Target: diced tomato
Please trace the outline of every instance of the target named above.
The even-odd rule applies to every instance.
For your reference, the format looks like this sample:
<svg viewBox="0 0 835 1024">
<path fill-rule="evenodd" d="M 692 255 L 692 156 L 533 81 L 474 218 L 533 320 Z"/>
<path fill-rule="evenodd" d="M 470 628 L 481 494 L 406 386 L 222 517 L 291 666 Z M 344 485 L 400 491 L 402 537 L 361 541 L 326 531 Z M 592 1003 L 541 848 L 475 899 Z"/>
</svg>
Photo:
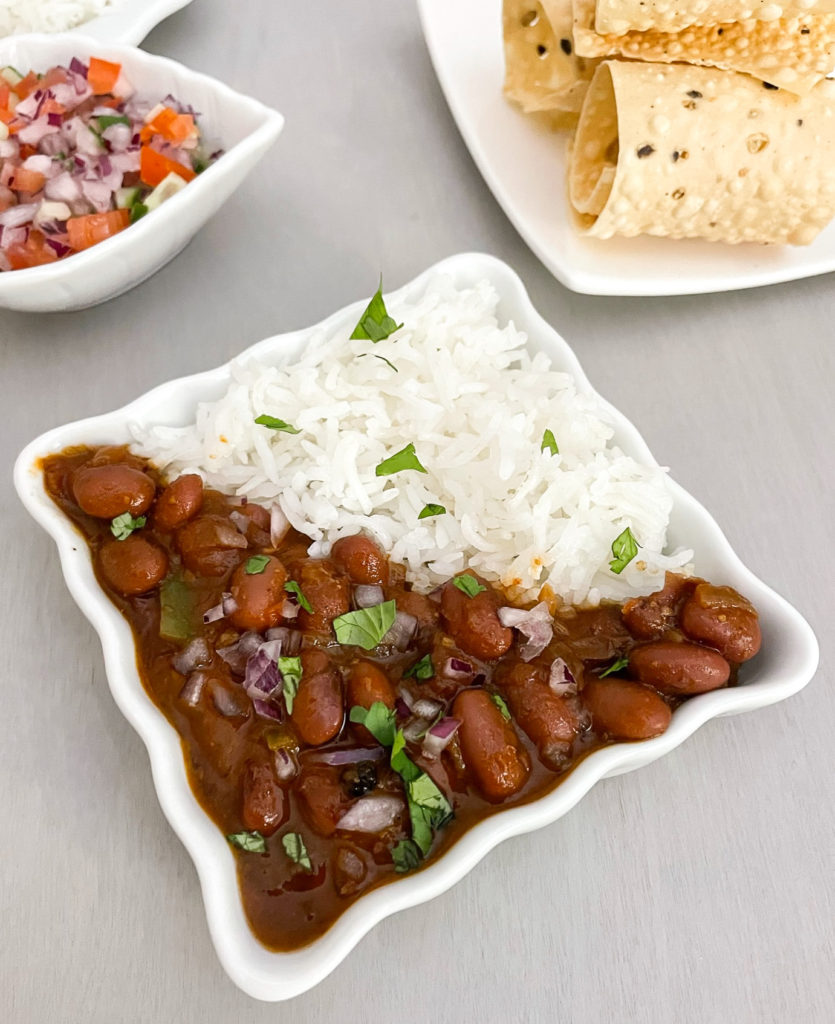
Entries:
<svg viewBox="0 0 835 1024">
<path fill-rule="evenodd" d="M 0 119 L 9 126 L 14 119 L 15 115 L 14 111 L 6 109 L 0 109 Z"/>
<path fill-rule="evenodd" d="M 95 95 L 104 95 L 113 92 L 121 71 L 121 64 L 113 63 L 94 57 L 90 59 L 87 79 Z"/>
<path fill-rule="evenodd" d="M 141 148 L 140 171 L 140 177 L 143 182 L 153 188 L 166 178 L 172 172 L 177 174 L 189 183 L 196 176 L 193 169 L 169 158 L 149 146 L 145 145 Z"/>
<path fill-rule="evenodd" d="M 12 270 L 24 269 L 56 261 L 58 257 L 54 250 L 46 244 L 45 236 L 37 230 L 31 230 L 26 243 L 13 245 L 4 250 Z"/>
<path fill-rule="evenodd" d="M 99 213 L 71 218 L 67 221 L 66 228 L 70 245 L 74 250 L 79 251 L 90 247 L 120 232 L 130 225 L 130 213 L 126 208 L 103 213 Z"/>
<path fill-rule="evenodd" d="M 40 85 L 40 78 L 31 70 L 15 87 L 15 91 L 20 100 L 24 99 Z"/>
<path fill-rule="evenodd" d="M 29 170 L 21 166 L 15 168 L 8 186 L 20 192 L 34 193 L 40 190 L 44 185 L 46 178 L 41 172 Z"/>
<path fill-rule="evenodd" d="M 28 144 L 20 143 L 19 146 L 19 155 L 21 160 L 24 161 L 29 158 L 29 157 L 38 153 L 37 147 Z"/>
<path fill-rule="evenodd" d="M 63 67 L 55 66 L 48 71 L 41 80 L 41 87 L 45 89 L 57 84 L 63 84 L 67 82 L 67 72 Z"/>
<path fill-rule="evenodd" d="M 5 109 L 9 108 L 9 103 L 11 92 L 10 86 L 6 83 L 0 83 L 0 108 Z"/>
</svg>

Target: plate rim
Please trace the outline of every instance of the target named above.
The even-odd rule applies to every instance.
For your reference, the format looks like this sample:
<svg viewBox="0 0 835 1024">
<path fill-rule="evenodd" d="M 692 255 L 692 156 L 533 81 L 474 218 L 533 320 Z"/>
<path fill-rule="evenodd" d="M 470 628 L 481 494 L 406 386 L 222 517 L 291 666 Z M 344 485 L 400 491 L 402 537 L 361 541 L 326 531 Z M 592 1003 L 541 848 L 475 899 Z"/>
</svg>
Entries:
<svg viewBox="0 0 835 1024">
<path fill-rule="evenodd" d="M 302 347 L 321 333 L 354 323 L 367 302 L 367 296 L 335 312 L 316 325 L 262 339 L 219 367 L 160 384 L 117 410 L 54 427 L 31 441 L 16 458 L 14 484 L 26 509 L 56 542 L 69 592 L 100 637 L 108 684 L 118 707 L 146 744 L 160 807 L 196 865 L 210 932 L 217 954 L 228 974 L 247 994 L 270 1002 L 296 997 L 325 978 L 376 923 L 391 914 L 436 897 L 460 880 L 494 847 L 507 838 L 549 825 L 570 810 L 600 779 L 645 766 L 675 748 L 710 719 L 776 703 L 799 691 L 811 680 L 820 656 L 815 635 L 802 615 L 743 564 L 708 511 L 681 486 L 670 480 L 675 502 L 698 519 L 734 581 L 741 578 L 758 603 L 776 616 L 791 643 L 791 670 L 783 677 L 701 695 L 678 709 L 666 734 L 638 744 L 614 744 L 587 756 L 559 786 L 532 803 L 509 808 L 480 822 L 425 868 L 369 892 L 351 905 L 323 936 L 302 949 L 286 953 L 270 952 L 253 938 L 243 914 L 234 859 L 220 831 L 201 808 L 188 784 L 179 736 L 143 690 L 136 666 L 133 638 L 129 626 L 94 578 L 89 550 L 74 527 L 45 494 L 38 459 L 98 430 L 126 437 L 129 423 L 165 402 L 177 400 L 190 406 L 229 377 L 233 362 L 284 349 L 292 359 L 292 346 Z M 636 427 L 594 390 L 571 347 L 535 309 L 519 276 L 503 261 L 481 253 L 465 253 L 443 259 L 388 296 L 393 301 L 422 290 L 433 275 L 449 274 L 458 285 L 487 277 L 499 292 L 500 302 L 517 303 L 536 332 L 536 343 L 573 373 L 579 387 L 598 397 L 615 418 L 619 445 L 627 435 L 627 451 L 650 452 Z"/>
</svg>

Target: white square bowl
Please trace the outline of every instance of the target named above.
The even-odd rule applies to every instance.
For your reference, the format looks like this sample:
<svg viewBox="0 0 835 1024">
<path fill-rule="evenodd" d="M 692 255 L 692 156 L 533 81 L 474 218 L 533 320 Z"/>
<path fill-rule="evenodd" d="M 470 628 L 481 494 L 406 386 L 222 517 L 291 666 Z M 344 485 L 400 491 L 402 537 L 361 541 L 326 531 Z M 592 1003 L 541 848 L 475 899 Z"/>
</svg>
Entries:
<svg viewBox="0 0 835 1024">
<path fill-rule="evenodd" d="M 509 808 L 480 822 L 428 866 L 359 897 L 322 937 L 293 953 L 273 953 L 257 941 L 247 925 L 238 888 L 234 857 L 224 836 L 200 807 L 189 786 L 179 736 L 146 694 L 137 671 L 134 643 L 130 627 L 96 581 L 87 544 L 45 491 L 39 460 L 68 446 L 131 443 L 130 425 L 182 425 L 193 420 L 197 403 L 221 397 L 230 382 L 230 363 L 216 369 L 163 384 L 120 410 L 50 430 L 29 444 L 15 463 L 15 485 L 26 508 L 56 541 L 68 588 L 101 638 L 109 685 L 117 704 L 145 742 L 150 757 L 155 787 L 164 813 L 190 853 L 199 874 L 211 936 L 222 964 L 239 987 L 256 998 L 275 1001 L 295 997 L 326 977 L 374 925 L 388 915 L 436 897 L 457 882 L 503 839 L 549 825 L 571 809 L 598 780 L 642 767 L 675 748 L 709 719 L 767 706 L 793 695 L 811 679 L 819 661 L 816 637 L 801 615 L 743 565 L 709 513 L 681 487 L 669 481 L 674 503 L 668 544 L 695 548 L 699 573 L 735 587 L 751 599 L 760 612 L 764 643 L 759 656 L 745 667 L 745 684 L 693 697 L 676 710 L 667 732 L 653 740 L 610 745 L 586 757 L 557 788 L 530 803 Z M 500 295 L 499 318 L 527 332 L 531 349 L 546 351 L 556 369 L 572 374 L 581 392 L 595 396 L 610 414 L 615 428 L 614 443 L 640 461 L 656 464 L 636 427 L 595 393 L 568 344 L 536 313 L 519 278 L 507 265 L 488 255 L 464 254 L 444 260 L 386 299 L 391 309 L 401 297 L 413 302 L 425 289 L 431 275 L 446 274 L 461 288 L 488 278 Z M 241 358 L 280 363 L 297 358 L 316 333 L 352 329 L 366 304 L 366 297 L 315 327 L 267 339 L 247 350 Z M 441 938 L 452 948 L 451 936 Z"/>
<path fill-rule="evenodd" d="M 223 155 L 185 188 L 152 213 L 115 236 L 84 251 L 48 265 L 0 273 L 0 307 L 29 312 L 69 311 L 88 307 L 117 296 L 145 280 L 176 256 L 236 189 L 278 137 L 284 123 L 281 114 L 205 75 L 196 73 L 175 62 L 129 47 L 105 44 L 76 33 L 12 36 L 0 41 L 0 65 L 43 71 L 56 64 L 67 65 L 74 56 L 86 61 L 93 55 L 122 64 L 128 79 L 140 95 L 162 98 L 169 93 L 199 111 L 201 128 L 207 138 L 225 149 Z"/>
<path fill-rule="evenodd" d="M 82 24 L 72 31 L 86 35 L 102 42 L 138 46 L 151 30 L 172 14 L 190 4 L 193 0 L 113 0 L 113 6 L 107 9 L 105 13 Z"/>
</svg>

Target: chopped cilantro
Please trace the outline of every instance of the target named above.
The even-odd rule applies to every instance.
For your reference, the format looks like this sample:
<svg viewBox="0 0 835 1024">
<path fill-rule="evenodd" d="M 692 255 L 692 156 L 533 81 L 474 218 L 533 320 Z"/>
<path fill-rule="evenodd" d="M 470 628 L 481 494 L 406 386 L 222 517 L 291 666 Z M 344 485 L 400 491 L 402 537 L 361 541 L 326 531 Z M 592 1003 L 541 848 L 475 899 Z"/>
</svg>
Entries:
<svg viewBox="0 0 835 1024">
<path fill-rule="evenodd" d="M 225 836 L 230 844 L 246 852 L 266 853 L 266 843 L 264 838 L 259 831 L 243 831 Z"/>
<path fill-rule="evenodd" d="M 255 418 L 254 422 L 259 425 L 263 425 L 273 430 L 286 432 L 292 434 L 297 434 L 301 432 L 300 429 L 296 428 L 285 421 L 266 414 L 262 414 Z"/>
<path fill-rule="evenodd" d="M 284 586 L 285 591 L 295 595 L 301 608 L 309 614 L 313 612 L 312 607 L 302 591 L 299 583 L 294 580 L 289 580 Z"/>
<path fill-rule="evenodd" d="M 611 548 L 614 558 L 609 564 L 611 571 L 616 574 L 620 574 L 623 570 L 637 555 L 639 546 L 629 527 L 627 527 L 613 542 Z"/>
<path fill-rule="evenodd" d="M 424 681 L 431 678 L 434 674 L 434 668 L 431 655 L 426 654 L 406 670 L 402 677 L 404 679 L 413 677 L 420 681 Z"/>
<path fill-rule="evenodd" d="M 302 666 L 300 657 L 279 657 L 277 659 L 277 666 L 283 680 L 283 693 L 288 714 L 292 714 L 294 700 L 297 694 L 302 676 Z"/>
<path fill-rule="evenodd" d="M 491 693 L 490 697 L 492 701 L 500 711 L 505 721 L 510 721 L 511 715 L 506 703 L 500 695 L 496 693 Z"/>
<path fill-rule="evenodd" d="M 382 746 L 393 746 L 396 730 L 396 713 L 380 701 L 375 701 L 368 710 L 358 705 L 352 707 L 349 714 L 350 721 L 364 726 Z"/>
<path fill-rule="evenodd" d="M 374 606 L 346 613 L 332 621 L 337 640 L 344 645 L 355 645 L 370 651 L 380 643 L 394 622 L 396 614 L 396 605 L 393 599 Z"/>
<path fill-rule="evenodd" d="M 465 573 L 454 578 L 452 582 L 455 587 L 471 598 L 475 597 L 479 593 L 484 592 L 487 588 L 478 582 L 474 576 Z"/>
<path fill-rule="evenodd" d="M 618 672 L 628 666 L 629 662 L 628 657 L 620 657 L 598 675 L 600 679 Z"/>
<path fill-rule="evenodd" d="M 419 866 L 422 859 L 422 855 L 420 849 L 414 841 L 409 839 L 402 839 L 391 851 L 392 859 L 397 873 L 404 873 Z"/>
<path fill-rule="evenodd" d="M 300 833 L 293 832 L 289 832 L 281 837 L 282 845 L 288 857 L 295 863 L 299 865 L 309 873 L 312 873 L 312 864 L 305 844 L 303 838 Z"/>
<path fill-rule="evenodd" d="M 408 445 L 378 465 L 375 470 L 375 476 L 385 476 L 408 470 L 415 470 L 422 473 L 428 472 L 420 462 L 415 452 L 415 446 L 412 442 Z"/>
<path fill-rule="evenodd" d="M 112 125 L 117 124 L 131 125 L 130 119 L 124 115 L 102 115 L 95 118 L 99 127 L 99 131 L 102 132 Z"/>
<path fill-rule="evenodd" d="M 553 433 L 550 429 L 546 429 L 543 434 L 541 445 L 541 451 L 549 450 L 552 456 L 559 453 L 559 449 Z"/>
<path fill-rule="evenodd" d="M 404 325 L 398 323 L 388 315 L 382 293 L 382 275 L 379 286 L 360 318 L 350 337 L 352 339 L 365 339 L 376 343 L 388 337 Z"/>
<path fill-rule="evenodd" d="M 130 208 L 130 222 L 135 223 L 149 212 L 146 205 L 137 201 Z"/>
<path fill-rule="evenodd" d="M 443 505 L 432 503 L 427 503 L 418 515 L 418 520 L 421 520 L 430 517 L 446 514 L 447 510 Z"/>
<path fill-rule="evenodd" d="M 270 560 L 268 556 L 261 554 L 250 557 L 245 564 L 245 573 L 249 575 L 259 575 L 263 573 Z"/>
<path fill-rule="evenodd" d="M 391 767 L 402 777 L 405 787 L 412 828 L 412 838 L 425 856 L 431 847 L 433 829 L 438 829 L 448 822 L 452 816 L 452 808 L 442 792 L 428 775 L 415 765 L 405 753 L 405 740 L 402 730 L 398 730 L 395 736 L 390 759 Z"/>
<path fill-rule="evenodd" d="M 399 372 L 398 368 L 389 360 L 385 357 L 381 355 L 375 354 L 375 357 L 386 363 L 395 373 Z"/>
<path fill-rule="evenodd" d="M 111 526 L 111 533 L 120 541 L 127 539 L 133 532 L 145 526 L 147 517 L 141 516 L 134 518 L 128 511 L 112 519 Z"/>
</svg>

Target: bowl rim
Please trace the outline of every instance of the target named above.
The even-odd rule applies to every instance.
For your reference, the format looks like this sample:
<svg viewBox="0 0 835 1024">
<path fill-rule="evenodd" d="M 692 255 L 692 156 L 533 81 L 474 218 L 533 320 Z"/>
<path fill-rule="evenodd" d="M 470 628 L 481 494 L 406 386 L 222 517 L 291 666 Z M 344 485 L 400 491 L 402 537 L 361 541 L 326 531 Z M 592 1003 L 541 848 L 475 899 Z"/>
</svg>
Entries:
<svg viewBox="0 0 835 1024">
<path fill-rule="evenodd" d="M 67 31 L 74 33 L 96 36 L 99 29 L 110 24 L 124 22 L 124 28 L 114 36 L 103 32 L 102 41 L 138 46 L 152 30 L 173 14 L 191 4 L 194 0 L 134 0 L 117 0 L 117 5 Z M 127 8 L 132 8 L 132 17 L 128 13 Z"/>
<path fill-rule="evenodd" d="M 216 177 L 230 167 L 243 161 L 275 141 L 284 126 L 284 117 L 277 110 L 246 94 L 239 92 L 213 76 L 196 71 L 173 59 L 146 52 L 128 44 L 103 43 L 94 37 L 75 32 L 63 33 L 33 33 L 11 36 L 0 40 L 0 66 L 7 46 L 33 45 L 36 53 L 40 46 L 55 47 L 58 42 L 65 42 L 69 53 L 78 44 L 99 52 L 105 57 L 118 58 L 130 75 L 130 64 L 158 68 L 184 76 L 220 97 L 225 102 L 247 110 L 261 122 L 236 143 L 227 149 L 185 188 L 171 197 L 155 213 L 167 212 L 167 218 L 186 204 L 193 205 L 212 192 Z M 145 217 L 133 224 L 127 229 L 83 251 L 49 264 L 0 273 L 0 305 L 22 285 L 42 283 L 48 285 L 83 275 L 103 258 L 116 257 L 126 249 L 140 245 L 160 224 L 159 218 Z"/>
<path fill-rule="evenodd" d="M 533 802 L 512 807 L 481 821 L 424 868 L 370 891 L 352 904 L 318 940 L 294 952 L 271 952 L 255 940 L 243 916 L 234 859 L 220 831 L 203 811 L 189 788 L 178 736 L 141 687 L 130 628 L 95 580 L 87 545 L 79 543 L 79 533 L 46 494 L 37 461 L 46 454 L 95 437 L 127 440 L 129 424 L 143 419 L 172 401 L 189 408 L 228 380 L 233 362 L 284 352 L 290 358 L 320 333 L 351 326 L 367 303 L 367 297 L 341 309 L 313 327 L 274 336 L 254 344 L 220 367 L 164 383 L 117 410 L 50 429 L 26 446 L 15 461 L 14 482 L 24 506 L 56 541 L 66 582 L 74 599 L 100 636 L 108 682 L 115 701 L 146 744 L 160 806 L 195 863 L 201 885 L 210 932 L 220 961 L 235 983 L 252 996 L 271 1002 L 295 997 L 324 979 L 375 924 L 394 912 L 433 899 L 456 883 L 502 840 L 548 825 L 569 811 L 600 779 L 642 767 L 672 750 L 709 719 L 773 704 L 799 691 L 814 675 L 819 655 L 816 637 L 802 615 L 745 567 L 706 508 L 670 479 L 674 502 L 696 519 L 709 544 L 703 549 L 719 555 L 730 583 L 741 586 L 782 634 L 777 669 L 741 687 L 699 695 L 676 710 L 668 731 L 653 740 L 609 745 L 586 757 L 559 786 Z M 534 308 L 518 275 L 497 257 L 466 252 L 440 261 L 386 298 L 393 302 L 423 290 L 431 276 L 448 273 L 458 285 L 488 277 L 503 301 L 515 302 L 524 312 L 529 337 L 576 377 L 577 388 L 598 397 L 615 422 L 617 443 L 627 451 L 656 464 L 636 427 L 593 389 L 571 348 Z"/>
</svg>

